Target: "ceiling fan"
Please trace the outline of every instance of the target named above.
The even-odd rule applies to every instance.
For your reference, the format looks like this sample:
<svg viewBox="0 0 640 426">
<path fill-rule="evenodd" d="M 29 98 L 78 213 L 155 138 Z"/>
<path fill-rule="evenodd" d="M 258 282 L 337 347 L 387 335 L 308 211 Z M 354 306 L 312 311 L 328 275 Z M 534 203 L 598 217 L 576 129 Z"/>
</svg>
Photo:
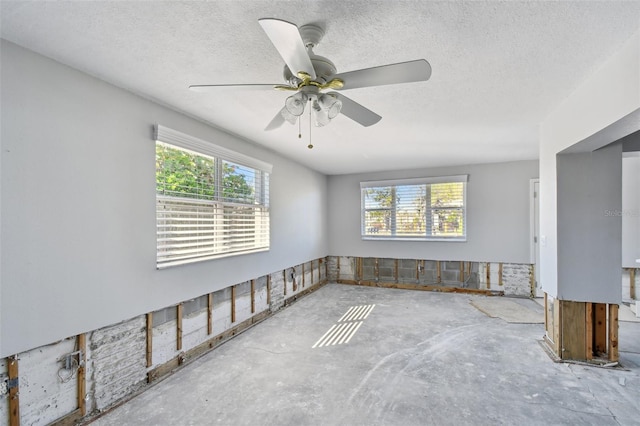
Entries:
<svg viewBox="0 0 640 426">
<path fill-rule="evenodd" d="M 272 130 L 278 128 L 286 121 L 294 125 L 298 117 L 304 113 L 306 103 L 310 105 L 309 113 L 313 112 L 315 125 L 322 126 L 327 124 L 340 113 L 364 126 L 370 126 L 382 119 L 379 115 L 338 92 L 346 90 L 392 84 L 426 81 L 431 77 L 431 66 L 426 60 L 422 59 L 341 73 L 337 73 L 336 67 L 329 59 L 315 54 L 312 50 L 320 41 L 324 35 L 323 29 L 316 25 L 308 24 L 299 28 L 294 24 L 283 20 L 271 18 L 263 18 L 258 21 L 285 62 L 284 73 L 285 84 L 235 84 L 191 85 L 189 89 L 200 92 L 209 92 L 224 87 L 242 87 L 258 89 L 272 89 L 297 92 L 287 98 L 284 106 L 267 126 L 264 130 Z"/>
</svg>

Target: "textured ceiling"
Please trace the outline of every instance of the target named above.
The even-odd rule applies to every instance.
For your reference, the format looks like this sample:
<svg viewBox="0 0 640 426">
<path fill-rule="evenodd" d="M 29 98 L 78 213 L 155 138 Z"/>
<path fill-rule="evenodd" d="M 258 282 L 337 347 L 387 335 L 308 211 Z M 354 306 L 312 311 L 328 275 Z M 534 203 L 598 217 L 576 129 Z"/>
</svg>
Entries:
<svg viewBox="0 0 640 426">
<path fill-rule="evenodd" d="M 640 1 L 571 2 L 391 1 L 292 1 L 126 2 L 0 2 L 1 36 L 8 40 L 234 133 L 326 174 L 332 174 L 530 159 L 538 157 L 538 124 L 585 79 L 626 42 L 640 28 Z M 263 130 L 280 108 L 288 94 L 274 91 L 229 90 L 206 94 L 188 91 L 190 84 L 255 83 L 281 83 L 283 62 L 257 21 L 264 17 L 280 18 L 300 25 L 314 23 L 322 25 L 327 33 L 314 52 L 332 60 L 340 72 L 423 58 L 431 63 L 434 72 L 428 82 L 349 90 L 343 93 L 384 117 L 378 124 L 365 128 L 341 115 L 326 127 L 311 129 L 313 151 L 306 148 L 309 136 L 308 123 L 303 128 L 303 139 L 298 140 L 298 127 L 286 124 L 270 133 Z"/>
</svg>

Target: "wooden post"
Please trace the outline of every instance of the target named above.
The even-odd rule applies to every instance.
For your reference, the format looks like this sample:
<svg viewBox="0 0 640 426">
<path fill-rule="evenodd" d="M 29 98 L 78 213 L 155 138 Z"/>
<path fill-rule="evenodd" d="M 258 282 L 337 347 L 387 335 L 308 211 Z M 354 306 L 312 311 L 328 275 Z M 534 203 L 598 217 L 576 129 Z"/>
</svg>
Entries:
<svg viewBox="0 0 640 426">
<path fill-rule="evenodd" d="M 255 313 L 255 280 L 253 279 L 252 278 L 250 282 L 251 286 L 251 312 L 252 314 Z"/>
<path fill-rule="evenodd" d="M 499 263 L 498 274 L 498 284 L 499 286 L 503 286 L 503 263 L 501 262 Z"/>
<path fill-rule="evenodd" d="M 420 260 L 416 260 L 416 274 L 415 279 L 416 277 L 416 282 L 420 281 L 419 280 L 420 268 Z"/>
<path fill-rule="evenodd" d="M 8 364 L 8 373 L 9 395 L 9 426 L 20 426 L 19 395 L 19 382 L 18 359 L 17 353 L 16 355 L 7 358 Z"/>
<path fill-rule="evenodd" d="M 213 314 L 212 316 L 213 308 L 213 293 L 209 293 L 208 295 L 207 304 L 207 332 L 210 336 L 213 332 Z"/>
<path fill-rule="evenodd" d="M 146 366 L 151 368 L 152 364 L 152 349 L 153 327 L 153 313 L 147 313 L 146 316 Z"/>
<path fill-rule="evenodd" d="M 544 317 L 545 331 L 549 331 L 548 324 L 549 324 L 548 319 L 549 321 L 548 314 L 548 296 L 546 292 L 544 294 Z"/>
<path fill-rule="evenodd" d="M 635 268 L 631 268 L 629 269 L 630 279 L 630 297 L 632 300 L 636 300 L 635 281 L 636 270 Z"/>
<path fill-rule="evenodd" d="M 561 334 L 562 308 L 562 301 L 556 298 L 554 301 L 554 315 L 553 334 L 553 338 L 557 357 L 562 357 L 562 349 Z"/>
<path fill-rule="evenodd" d="M 606 309 L 606 304 L 602 303 L 594 303 L 592 310 L 594 319 L 593 320 L 593 349 L 596 354 L 601 354 L 607 352 L 607 329 L 606 327 L 607 323 L 606 318 L 607 314 Z"/>
<path fill-rule="evenodd" d="M 177 336 L 177 350 L 181 350 L 182 348 L 182 322 L 183 304 L 181 303 L 177 305 L 176 314 Z"/>
<path fill-rule="evenodd" d="M 436 261 L 437 279 L 437 283 L 441 283 L 441 266 L 440 261 Z"/>
<path fill-rule="evenodd" d="M 394 259 L 394 279 L 397 284 L 398 281 L 399 274 L 398 267 L 398 259 Z"/>
<path fill-rule="evenodd" d="M 465 274 L 464 267 L 464 261 L 460 261 L 459 264 L 459 269 L 460 269 L 459 273 L 459 277 L 460 283 L 464 283 Z"/>
<path fill-rule="evenodd" d="M 77 383 L 77 402 L 81 417 L 86 416 L 86 402 L 85 398 L 86 394 L 86 336 L 84 333 L 77 336 L 77 344 L 79 352 L 78 358 Z"/>
<path fill-rule="evenodd" d="M 271 274 L 267 275 L 267 304 L 270 308 L 271 302 Z"/>
<path fill-rule="evenodd" d="M 231 323 L 233 323 L 236 321 L 235 302 L 235 285 L 234 285 L 232 286 L 231 287 L 231 298 L 230 303 L 231 301 L 231 314 L 230 312 L 231 318 Z M 286 288 L 286 280 L 285 282 L 285 290 Z"/>
<path fill-rule="evenodd" d="M 379 267 L 378 258 L 375 258 L 374 271 L 374 277 L 376 281 L 379 281 Z"/>
<path fill-rule="evenodd" d="M 490 289 L 491 280 L 490 279 L 490 266 L 491 264 L 487 262 L 486 265 L 486 288 L 489 289 Z"/>
<path fill-rule="evenodd" d="M 593 311 L 593 303 L 586 302 L 585 319 L 586 328 L 585 331 L 586 358 L 586 359 L 590 361 L 593 357 L 593 318 L 594 320 Z"/>
<path fill-rule="evenodd" d="M 611 362 L 619 360 L 618 333 L 618 310 L 619 306 L 616 304 L 609 304 L 609 344 L 608 357 Z"/>
</svg>

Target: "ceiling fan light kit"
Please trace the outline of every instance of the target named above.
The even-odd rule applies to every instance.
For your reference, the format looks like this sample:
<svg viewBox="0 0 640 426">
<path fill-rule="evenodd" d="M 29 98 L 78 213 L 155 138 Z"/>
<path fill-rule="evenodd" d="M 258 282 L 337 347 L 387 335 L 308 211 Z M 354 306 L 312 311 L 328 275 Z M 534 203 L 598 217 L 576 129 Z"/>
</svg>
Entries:
<svg viewBox="0 0 640 426">
<path fill-rule="evenodd" d="M 384 85 L 426 81 L 431 77 L 431 66 L 426 60 L 422 59 L 341 73 L 337 73 L 337 69 L 331 60 L 313 53 L 313 49 L 323 38 L 324 32 L 321 27 L 311 24 L 304 25 L 299 28 L 294 24 L 283 20 L 271 18 L 259 19 L 259 23 L 284 61 L 285 63 L 283 75 L 285 84 L 237 84 L 191 85 L 190 89 L 200 92 L 214 91 L 216 88 L 234 86 L 242 87 L 252 86 L 257 89 L 266 88 L 297 92 L 285 99 L 285 104 L 264 130 L 278 129 L 285 121 L 293 125 L 305 111 L 305 105 L 309 103 L 310 126 L 312 120 L 317 127 L 325 126 L 341 113 L 366 128 L 380 121 L 382 117 L 349 98 L 336 92 L 323 93 L 324 90 L 346 90 Z M 314 146 L 309 142 L 309 149 Z"/>
</svg>

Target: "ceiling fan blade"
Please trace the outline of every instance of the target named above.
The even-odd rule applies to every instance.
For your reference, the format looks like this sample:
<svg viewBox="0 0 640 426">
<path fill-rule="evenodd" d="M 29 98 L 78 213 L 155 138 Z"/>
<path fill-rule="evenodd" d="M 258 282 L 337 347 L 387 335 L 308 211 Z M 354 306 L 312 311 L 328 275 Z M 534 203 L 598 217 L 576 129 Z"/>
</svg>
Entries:
<svg viewBox="0 0 640 426">
<path fill-rule="evenodd" d="M 285 120 L 282 114 L 282 110 L 281 109 L 266 127 L 264 130 L 267 131 L 273 130 L 279 128 L 285 121 Z"/>
<path fill-rule="evenodd" d="M 189 89 L 196 92 L 212 92 L 219 89 L 231 88 L 234 89 L 259 90 L 267 89 L 271 90 L 275 88 L 273 87 L 279 84 L 219 84 L 217 85 L 190 85 Z"/>
<path fill-rule="evenodd" d="M 339 90 L 345 90 L 358 88 L 411 82 L 424 81 L 428 80 L 431 75 L 431 66 L 426 60 L 421 59 L 412 61 L 369 68 L 338 74 L 334 78 L 344 81 L 344 86 Z"/>
<path fill-rule="evenodd" d="M 310 75 L 312 80 L 316 78 L 316 74 L 302 39 L 298 28 L 295 24 L 282 20 L 270 18 L 259 19 L 260 24 L 294 76 L 300 72 L 304 72 Z"/>
<path fill-rule="evenodd" d="M 342 103 L 341 113 L 349 118 L 366 127 L 373 125 L 380 121 L 382 117 L 356 102 L 339 93 L 333 92 L 329 93 L 337 97 Z"/>
</svg>

